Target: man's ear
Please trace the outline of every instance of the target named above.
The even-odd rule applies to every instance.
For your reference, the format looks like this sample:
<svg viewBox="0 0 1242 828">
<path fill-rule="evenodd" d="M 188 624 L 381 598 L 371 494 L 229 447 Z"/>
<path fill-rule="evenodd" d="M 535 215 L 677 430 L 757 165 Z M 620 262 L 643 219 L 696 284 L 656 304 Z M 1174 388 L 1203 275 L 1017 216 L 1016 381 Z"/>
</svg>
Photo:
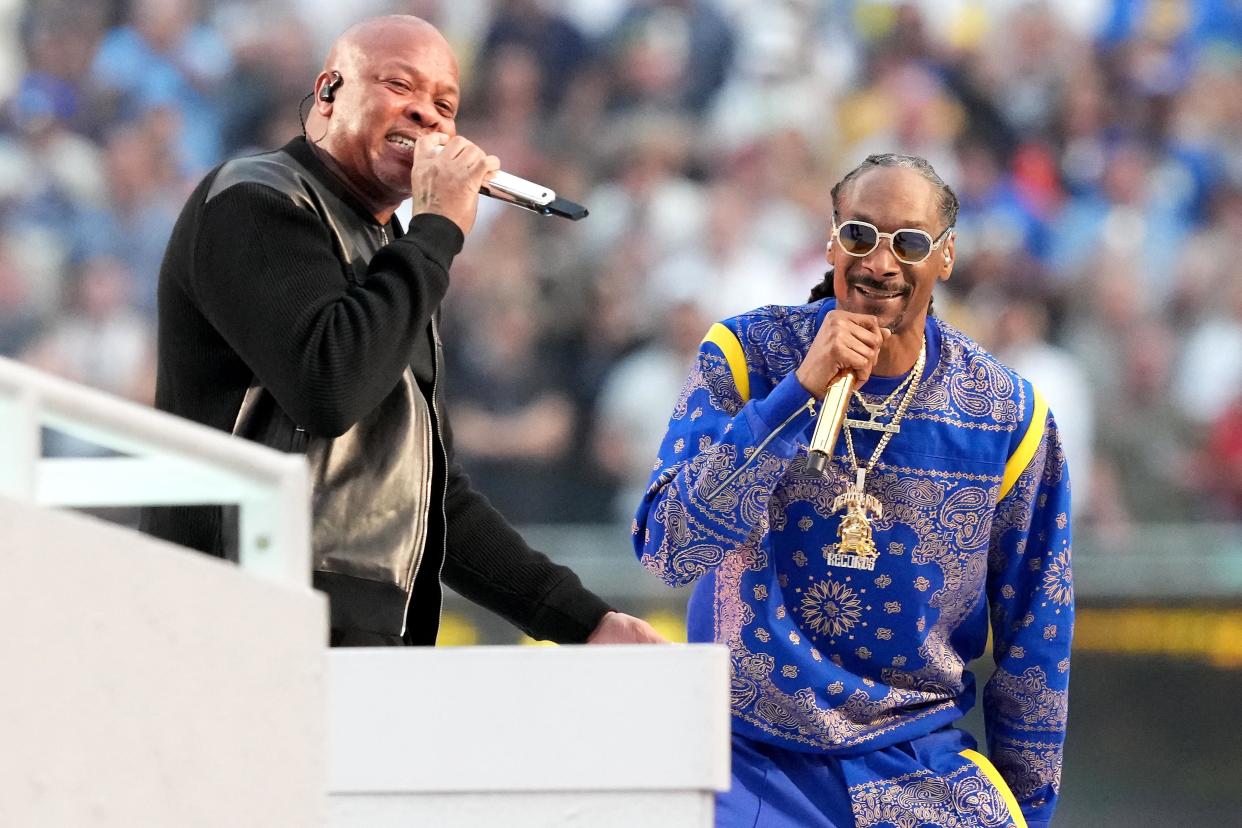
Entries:
<svg viewBox="0 0 1242 828">
<path fill-rule="evenodd" d="M 955 249 L 956 231 L 950 233 L 941 249 L 942 257 L 942 267 L 938 279 L 942 281 L 946 281 L 951 277 L 955 262 Z"/>
<path fill-rule="evenodd" d="M 323 72 L 317 77 L 315 88 L 316 110 L 325 117 L 331 113 L 337 90 L 343 83 L 343 79 L 338 71 Z"/>
</svg>

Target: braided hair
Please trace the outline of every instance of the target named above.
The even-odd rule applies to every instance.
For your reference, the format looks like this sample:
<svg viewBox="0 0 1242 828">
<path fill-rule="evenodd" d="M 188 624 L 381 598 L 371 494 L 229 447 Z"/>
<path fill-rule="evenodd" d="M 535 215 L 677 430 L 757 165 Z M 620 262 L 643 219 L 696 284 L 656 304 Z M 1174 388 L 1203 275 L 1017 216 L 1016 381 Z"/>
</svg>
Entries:
<svg viewBox="0 0 1242 828">
<path fill-rule="evenodd" d="M 871 154 L 860 164 L 845 175 L 831 190 L 834 218 L 838 212 L 843 192 L 858 178 L 870 169 L 882 167 L 913 169 L 937 188 L 940 213 L 947 228 L 955 225 L 959 207 L 959 200 L 954 192 L 935 171 L 931 164 L 922 157 L 895 153 Z M 825 274 L 823 280 L 812 288 L 808 303 L 833 296 L 833 271 L 831 267 Z"/>
</svg>

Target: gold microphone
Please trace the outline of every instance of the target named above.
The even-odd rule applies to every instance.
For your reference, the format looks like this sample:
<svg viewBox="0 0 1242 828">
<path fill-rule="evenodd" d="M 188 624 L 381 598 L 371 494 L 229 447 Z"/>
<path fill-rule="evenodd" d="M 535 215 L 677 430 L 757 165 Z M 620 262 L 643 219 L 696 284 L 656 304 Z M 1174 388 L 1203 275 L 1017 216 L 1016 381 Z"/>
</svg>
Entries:
<svg viewBox="0 0 1242 828">
<path fill-rule="evenodd" d="M 809 446 L 807 462 L 807 469 L 826 477 L 827 464 L 832 455 L 844 420 L 855 381 L 854 372 L 846 371 L 830 383 L 821 404 L 816 425 Z"/>
</svg>

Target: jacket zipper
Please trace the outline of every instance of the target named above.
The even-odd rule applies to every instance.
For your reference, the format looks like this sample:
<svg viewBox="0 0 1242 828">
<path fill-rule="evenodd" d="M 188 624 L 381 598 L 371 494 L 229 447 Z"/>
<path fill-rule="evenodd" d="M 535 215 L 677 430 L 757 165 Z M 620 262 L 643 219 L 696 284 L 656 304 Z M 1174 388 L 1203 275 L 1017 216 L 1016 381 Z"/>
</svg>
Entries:
<svg viewBox="0 0 1242 828">
<path fill-rule="evenodd" d="M 430 401 L 428 406 L 432 429 L 435 433 L 434 441 L 443 463 L 444 475 L 444 485 L 439 496 L 441 513 L 442 556 L 437 578 L 440 589 L 439 605 L 437 619 L 437 634 L 443 613 L 443 596 L 442 575 L 447 556 L 447 521 L 446 502 L 448 466 L 447 455 L 440 427 L 440 415 L 436 406 L 436 402 L 440 369 L 440 339 L 434 314 L 431 321 L 431 327 L 433 342 L 433 376 Z M 401 635 L 404 636 L 408 626 L 408 610 L 413 597 L 414 588 L 425 554 L 420 554 L 415 564 L 408 591 L 402 620 Z M 434 477 L 434 462 L 427 464 L 427 484 L 429 489 Z M 422 536 L 418 544 L 419 548 L 426 542 L 426 530 L 428 521 L 424 519 Z"/>
<path fill-rule="evenodd" d="M 403 610 L 401 626 L 401 636 L 405 635 L 408 625 L 408 614 L 414 591 L 415 583 L 425 555 L 424 545 L 426 541 L 428 525 L 428 521 L 425 517 L 420 523 L 420 531 L 413 548 L 418 550 L 410 577 Z M 425 463 L 424 489 L 429 492 L 433 484 L 434 469 L 432 463 Z M 423 447 L 425 453 L 430 454 L 431 444 L 431 437 L 430 432 L 434 427 L 429 410 L 428 415 L 428 435 Z M 410 377 L 415 386 L 415 392 L 421 393 L 417 387 L 417 378 Z"/>
<path fill-rule="evenodd" d="M 765 438 L 736 470 L 725 479 L 717 488 L 707 495 L 707 500 L 713 500 L 743 472 L 775 437 L 805 410 L 810 410 L 813 416 L 815 412 L 815 397 L 810 397 L 807 402 L 797 409 Z"/>
<path fill-rule="evenodd" d="M 434 312 L 431 319 L 431 326 L 433 341 L 433 377 L 430 410 L 434 415 L 435 439 L 443 465 L 444 477 L 442 490 L 440 494 L 442 549 L 441 563 L 437 576 L 439 591 L 439 603 L 436 632 L 438 638 L 438 630 L 442 620 L 444 599 L 442 574 L 447 558 L 447 510 L 446 503 L 449 467 L 446 448 L 444 444 L 441 420 L 442 416 L 437 407 L 437 393 L 439 377 L 441 370 L 441 344 Z"/>
</svg>

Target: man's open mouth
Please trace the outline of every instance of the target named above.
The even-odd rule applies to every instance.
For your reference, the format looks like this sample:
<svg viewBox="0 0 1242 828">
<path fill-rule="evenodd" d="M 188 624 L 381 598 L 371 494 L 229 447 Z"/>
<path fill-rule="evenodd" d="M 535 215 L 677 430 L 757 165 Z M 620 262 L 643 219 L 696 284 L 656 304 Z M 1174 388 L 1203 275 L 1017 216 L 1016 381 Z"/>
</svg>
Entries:
<svg viewBox="0 0 1242 828">
<path fill-rule="evenodd" d="M 892 299 L 904 296 L 906 292 L 904 289 L 883 289 L 868 285 L 856 283 L 851 286 L 861 294 L 866 297 L 874 299 Z"/>
</svg>

